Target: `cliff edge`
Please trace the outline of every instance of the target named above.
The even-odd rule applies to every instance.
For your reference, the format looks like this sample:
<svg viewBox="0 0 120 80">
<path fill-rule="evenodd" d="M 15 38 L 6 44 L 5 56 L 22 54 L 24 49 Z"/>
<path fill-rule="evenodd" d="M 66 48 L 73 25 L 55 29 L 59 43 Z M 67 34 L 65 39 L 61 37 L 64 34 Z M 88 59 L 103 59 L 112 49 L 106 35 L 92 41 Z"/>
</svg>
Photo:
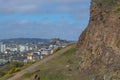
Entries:
<svg viewBox="0 0 120 80">
<path fill-rule="evenodd" d="M 79 40 L 77 46 L 79 50 L 78 49 L 78 54 L 80 57 L 82 61 L 80 63 L 80 71 L 94 76 L 94 79 L 89 79 L 92 80 L 120 80 L 120 0 L 91 0 L 90 15 L 90 20 L 88 26 L 85 30 L 81 35 Z"/>
</svg>

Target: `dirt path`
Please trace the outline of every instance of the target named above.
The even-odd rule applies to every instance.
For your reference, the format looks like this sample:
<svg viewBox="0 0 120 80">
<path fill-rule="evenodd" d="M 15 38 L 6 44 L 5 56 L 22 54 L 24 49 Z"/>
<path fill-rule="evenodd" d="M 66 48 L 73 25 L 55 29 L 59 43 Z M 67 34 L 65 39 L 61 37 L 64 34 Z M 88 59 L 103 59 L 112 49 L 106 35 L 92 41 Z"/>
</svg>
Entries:
<svg viewBox="0 0 120 80">
<path fill-rule="evenodd" d="M 63 49 L 54 54 L 49 56 L 42 60 L 38 62 L 23 70 L 17 73 L 12 77 L 7 80 L 18 80 L 23 74 L 28 73 L 35 70 L 36 67 L 46 63 L 48 61 L 62 54 L 74 46 L 70 46 L 68 47 Z"/>
</svg>

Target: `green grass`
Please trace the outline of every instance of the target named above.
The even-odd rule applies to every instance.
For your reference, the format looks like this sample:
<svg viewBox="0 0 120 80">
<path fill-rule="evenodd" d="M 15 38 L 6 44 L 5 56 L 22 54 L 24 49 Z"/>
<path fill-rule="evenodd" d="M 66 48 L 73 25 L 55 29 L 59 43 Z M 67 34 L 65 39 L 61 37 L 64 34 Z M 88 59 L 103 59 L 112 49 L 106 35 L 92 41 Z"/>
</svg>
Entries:
<svg viewBox="0 0 120 80">
<path fill-rule="evenodd" d="M 30 78 L 35 74 L 41 75 L 40 76 L 41 80 L 88 80 L 88 77 L 83 75 L 84 74 L 80 74 L 78 69 L 79 65 L 78 63 L 80 62 L 80 58 L 74 53 L 76 53 L 76 49 L 75 46 L 73 47 L 69 50 L 64 53 L 58 57 L 55 58 L 51 60 L 45 64 L 41 66 L 36 67 L 36 72 L 24 74 L 21 78 L 21 80 L 23 80 L 25 78 Z"/>
<path fill-rule="evenodd" d="M 25 74 L 21 77 L 24 78 L 29 78 L 34 74 L 30 73 L 26 73 L 28 74 Z"/>
<path fill-rule="evenodd" d="M 58 48 L 54 50 L 53 53 L 53 54 L 57 52 L 63 48 Z"/>
</svg>

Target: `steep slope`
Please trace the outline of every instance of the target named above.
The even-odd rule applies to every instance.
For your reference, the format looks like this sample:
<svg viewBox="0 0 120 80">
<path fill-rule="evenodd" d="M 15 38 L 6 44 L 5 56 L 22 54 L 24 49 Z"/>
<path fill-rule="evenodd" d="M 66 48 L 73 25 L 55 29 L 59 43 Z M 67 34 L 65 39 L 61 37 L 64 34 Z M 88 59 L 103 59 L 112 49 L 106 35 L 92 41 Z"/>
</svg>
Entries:
<svg viewBox="0 0 120 80">
<path fill-rule="evenodd" d="M 11 78 L 7 79 L 3 77 L 4 78 L 0 79 L 1 80 L 26 80 L 27 77 L 27 80 L 31 80 L 31 79 L 32 77 L 34 78 L 34 75 L 37 75 L 39 77 L 38 75 L 40 75 L 40 80 L 68 80 L 66 79 L 73 80 L 79 80 L 79 78 L 78 71 L 79 73 L 77 66 L 78 68 L 78 64 L 76 64 L 80 61 L 79 60 L 74 54 L 76 51 L 75 45 L 77 44 L 70 44 L 72 45 L 68 45 L 66 48 L 62 49 L 54 54 L 49 56 L 42 60 L 34 64 L 33 64 L 27 68 L 15 74 L 13 74 L 13 76 Z M 39 79 L 32 79 L 33 80 L 37 80 Z M 75 77 L 72 76 L 77 76 Z"/>
<path fill-rule="evenodd" d="M 82 59 L 80 67 L 80 71 L 84 72 L 90 75 L 90 74 L 93 76 L 94 80 L 120 80 L 120 0 L 93 0 L 91 1 L 90 16 L 90 20 L 88 26 L 84 32 L 82 33 L 78 42 L 77 46 L 79 50 L 78 49 L 78 54 L 81 58 Z"/>
<path fill-rule="evenodd" d="M 79 72 L 76 66 L 78 66 L 77 62 L 78 63 L 79 62 L 76 57 L 76 55 L 74 55 L 76 51 L 75 45 L 73 46 L 68 50 L 61 55 L 47 62 L 47 63 L 40 66 L 38 66 L 36 67 L 36 71 L 34 72 L 30 72 L 23 75 L 20 80 L 28 79 L 33 78 L 34 78 L 34 75 L 40 76 L 40 80 L 88 80 L 86 79 L 80 79 Z M 36 78 L 35 80 L 37 80 Z"/>
</svg>

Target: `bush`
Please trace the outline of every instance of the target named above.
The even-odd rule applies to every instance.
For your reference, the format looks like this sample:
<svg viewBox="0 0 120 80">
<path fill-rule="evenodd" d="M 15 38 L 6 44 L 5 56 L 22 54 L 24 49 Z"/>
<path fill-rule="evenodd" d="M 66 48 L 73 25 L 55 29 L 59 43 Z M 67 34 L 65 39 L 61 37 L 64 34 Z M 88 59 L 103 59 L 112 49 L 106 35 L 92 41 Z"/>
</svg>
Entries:
<svg viewBox="0 0 120 80">
<path fill-rule="evenodd" d="M 20 68 L 16 67 L 17 68 L 13 68 L 8 71 L 8 74 L 10 74 L 20 71 Z"/>
<path fill-rule="evenodd" d="M 120 7 L 119 5 L 116 9 L 116 11 L 120 11 Z"/>
<path fill-rule="evenodd" d="M 118 6 L 113 10 L 115 13 L 120 12 L 120 6 Z"/>
<path fill-rule="evenodd" d="M 0 77 L 4 76 L 6 74 L 4 72 L 0 72 Z"/>
<path fill-rule="evenodd" d="M 18 62 L 14 62 L 12 63 L 13 67 L 23 67 L 24 65 L 24 63 Z"/>
</svg>

